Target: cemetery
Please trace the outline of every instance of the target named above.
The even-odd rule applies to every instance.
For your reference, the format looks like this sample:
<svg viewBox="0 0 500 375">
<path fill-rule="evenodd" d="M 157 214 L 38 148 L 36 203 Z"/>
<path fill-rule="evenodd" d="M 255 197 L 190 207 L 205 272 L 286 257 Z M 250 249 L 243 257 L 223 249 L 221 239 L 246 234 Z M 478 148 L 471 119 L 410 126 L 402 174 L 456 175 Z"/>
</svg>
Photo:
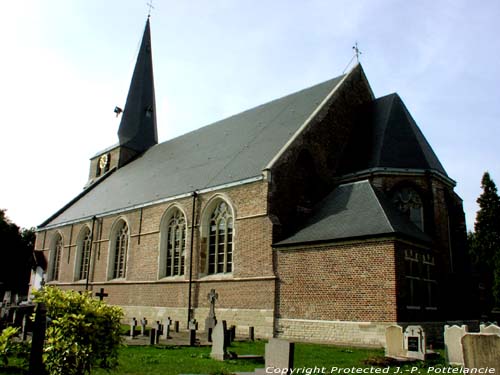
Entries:
<svg viewBox="0 0 500 375">
<path fill-rule="evenodd" d="M 397 373 L 402 370 L 412 373 L 421 368 L 426 368 L 426 373 L 440 374 L 449 373 L 500 373 L 500 327 L 492 323 L 479 325 L 475 333 L 473 328 L 466 325 L 443 325 L 443 350 L 430 344 L 425 327 L 418 325 L 391 325 L 386 328 L 384 349 L 358 349 L 315 344 L 296 343 L 277 338 L 263 339 L 255 337 L 254 327 L 249 327 L 245 334 L 232 322 L 217 319 L 216 303 L 220 296 L 213 288 L 207 296 L 210 306 L 204 330 L 200 330 L 197 320 L 192 317 L 188 323 L 174 320 L 167 316 L 160 320 L 155 320 L 150 317 L 133 317 L 125 322 L 119 312 L 114 315 L 121 339 L 125 345 L 114 354 L 120 358 L 116 373 L 121 373 L 122 366 L 136 366 L 128 362 L 134 358 L 140 362 L 140 358 L 156 358 L 152 363 L 159 365 L 168 358 L 177 363 L 189 363 L 188 367 L 179 367 L 179 371 L 204 374 L 215 369 L 225 369 L 226 373 L 264 374 L 269 373 L 291 374 L 308 373 Z M 54 307 L 59 302 L 36 303 L 36 299 L 29 303 L 21 303 L 9 294 L 2 302 L 2 327 L 12 327 L 19 336 L 12 340 L 31 346 L 29 360 L 21 369 L 20 373 L 37 374 L 45 367 L 42 361 L 42 348 L 49 338 L 45 331 L 51 329 Z M 85 296 L 81 293 L 70 292 L 70 301 L 90 299 L 100 306 L 108 295 L 102 287 L 99 292 Z M 60 298 L 56 288 L 47 288 L 48 292 Z M 35 311 L 34 321 L 29 317 Z M 97 365 L 95 373 L 101 372 Z"/>
</svg>

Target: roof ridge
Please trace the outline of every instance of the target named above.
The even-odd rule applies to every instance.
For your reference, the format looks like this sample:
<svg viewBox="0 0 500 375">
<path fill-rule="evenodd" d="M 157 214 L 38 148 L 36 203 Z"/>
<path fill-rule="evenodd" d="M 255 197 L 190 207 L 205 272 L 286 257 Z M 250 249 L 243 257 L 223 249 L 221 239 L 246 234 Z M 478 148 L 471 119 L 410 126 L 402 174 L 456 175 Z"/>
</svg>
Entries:
<svg viewBox="0 0 500 375">
<path fill-rule="evenodd" d="M 380 147 L 375 148 L 377 149 L 375 157 L 376 163 L 378 166 L 381 162 L 381 157 L 383 149 L 383 145 L 385 144 L 385 139 L 389 127 L 388 124 L 393 113 L 395 96 L 397 96 L 393 94 L 389 94 L 381 98 L 386 98 L 390 100 L 390 104 L 384 112 L 384 116 L 385 115 L 383 124 L 384 124 L 383 134 L 381 135 L 380 142 Z M 379 100 L 380 98 L 376 99 Z"/>
</svg>

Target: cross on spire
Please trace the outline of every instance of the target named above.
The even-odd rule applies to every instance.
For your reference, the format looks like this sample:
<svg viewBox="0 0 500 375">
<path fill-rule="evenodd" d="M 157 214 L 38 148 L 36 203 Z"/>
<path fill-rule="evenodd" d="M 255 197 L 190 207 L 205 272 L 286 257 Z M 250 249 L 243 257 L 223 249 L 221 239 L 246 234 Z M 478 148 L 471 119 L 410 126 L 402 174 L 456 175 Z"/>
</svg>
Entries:
<svg viewBox="0 0 500 375">
<path fill-rule="evenodd" d="M 151 0 L 147 3 L 148 9 L 149 7 L 148 12 L 148 18 L 150 18 L 151 14 L 151 10 L 155 8 L 154 7 L 152 3 L 152 0 Z"/>
</svg>

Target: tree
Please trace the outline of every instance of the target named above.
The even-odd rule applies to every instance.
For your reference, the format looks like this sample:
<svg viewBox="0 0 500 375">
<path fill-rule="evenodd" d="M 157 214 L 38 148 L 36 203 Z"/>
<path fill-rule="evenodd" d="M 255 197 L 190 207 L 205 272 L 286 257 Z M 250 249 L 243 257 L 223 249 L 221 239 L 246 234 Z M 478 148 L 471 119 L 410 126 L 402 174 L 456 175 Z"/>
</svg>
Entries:
<svg viewBox="0 0 500 375">
<path fill-rule="evenodd" d="M 20 228 L 9 220 L 4 209 L 0 209 L 0 282 L 4 283 L 3 289 L 12 291 L 19 294 L 26 294 L 28 289 L 30 270 L 34 247 L 35 233 L 33 228 L 20 230 Z"/>
<path fill-rule="evenodd" d="M 485 172 L 482 179 L 481 184 L 483 191 L 477 200 L 479 207 L 474 228 L 475 232 L 468 235 L 469 247 L 472 259 L 478 270 L 484 278 L 487 290 L 491 291 L 489 298 L 494 306 L 500 306 L 500 198 L 498 195 L 496 186 L 488 172 Z"/>
</svg>

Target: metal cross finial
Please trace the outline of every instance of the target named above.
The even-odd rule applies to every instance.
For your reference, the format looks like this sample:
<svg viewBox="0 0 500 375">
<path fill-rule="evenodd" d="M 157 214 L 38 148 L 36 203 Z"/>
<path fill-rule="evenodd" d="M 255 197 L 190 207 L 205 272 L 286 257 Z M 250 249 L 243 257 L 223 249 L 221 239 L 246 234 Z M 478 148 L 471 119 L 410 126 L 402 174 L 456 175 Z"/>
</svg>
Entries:
<svg viewBox="0 0 500 375">
<path fill-rule="evenodd" d="M 148 9 L 149 7 L 148 12 L 148 18 L 150 18 L 151 14 L 151 10 L 155 8 L 154 7 L 152 3 L 152 0 L 151 0 L 147 3 Z"/>
<path fill-rule="evenodd" d="M 355 41 L 355 45 L 352 47 L 355 52 L 355 56 L 358 63 L 359 63 L 359 55 L 363 54 L 362 53 L 359 49 L 358 47 L 358 43 L 356 42 Z"/>
</svg>

